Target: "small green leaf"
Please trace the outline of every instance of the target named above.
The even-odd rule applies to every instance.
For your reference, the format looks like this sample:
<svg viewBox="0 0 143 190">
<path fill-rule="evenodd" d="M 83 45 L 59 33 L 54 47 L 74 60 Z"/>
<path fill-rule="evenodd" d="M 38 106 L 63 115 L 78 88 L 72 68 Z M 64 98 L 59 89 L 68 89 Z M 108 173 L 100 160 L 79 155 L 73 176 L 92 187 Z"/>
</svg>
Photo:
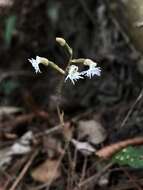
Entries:
<svg viewBox="0 0 143 190">
<path fill-rule="evenodd" d="M 130 146 L 128 147 L 123 149 L 117 153 L 112 157 L 113 162 L 118 163 L 120 165 L 128 165 L 134 168 L 143 168 L 143 148 L 139 148 Z"/>
</svg>

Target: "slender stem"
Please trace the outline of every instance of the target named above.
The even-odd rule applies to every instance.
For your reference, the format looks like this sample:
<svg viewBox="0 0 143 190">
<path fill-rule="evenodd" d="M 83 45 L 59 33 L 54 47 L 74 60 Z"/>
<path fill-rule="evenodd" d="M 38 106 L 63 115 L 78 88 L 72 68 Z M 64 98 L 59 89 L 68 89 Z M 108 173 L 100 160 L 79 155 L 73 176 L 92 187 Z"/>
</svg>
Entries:
<svg viewBox="0 0 143 190">
<path fill-rule="evenodd" d="M 83 64 L 85 60 L 84 58 L 80 58 L 78 59 L 72 59 L 70 62 L 73 64 Z"/>
<path fill-rule="evenodd" d="M 41 57 L 40 58 L 40 63 L 46 66 L 50 65 L 49 64 L 49 60 L 47 58 Z"/>
<path fill-rule="evenodd" d="M 73 51 L 71 47 L 70 49 L 70 46 L 65 42 L 64 48 L 68 51 L 70 56 L 66 67 L 64 73 L 65 74 L 69 73 L 68 72 L 68 69 L 71 63 L 72 58 L 73 54 Z M 62 90 L 65 78 L 64 75 L 61 79 L 61 81 L 59 83 L 57 90 L 58 95 L 59 99 L 59 101 L 60 101 L 62 94 Z M 60 102 L 57 102 L 57 109 L 60 110 Z"/>
<path fill-rule="evenodd" d="M 71 63 L 72 58 L 73 54 L 73 51 L 71 47 L 65 42 L 64 46 L 63 46 L 68 52 L 70 56 L 66 67 L 64 73 L 65 74 L 69 73 L 68 72 L 68 69 Z M 58 86 L 58 87 L 57 91 L 60 99 L 61 96 L 62 88 L 64 83 L 64 79 L 66 78 L 63 77 L 60 82 Z M 59 103 L 58 106 L 59 108 Z"/>
<path fill-rule="evenodd" d="M 65 49 L 67 49 L 67 52 L 68 50 L 70 57 L 70 61 L 73 55 L 73 51 L 71 47 L 66 43 L 65 45 Z"/>
<path fill-rule="evenodd" d="M 53 62 L 49 61 L 49 66 L 50 66 L 58 71 L 62 74 L 65 75 L 65 71 L 58 66 Z"/>
<path fill-rule="evenodd" d="M 49 59 L 43 58 L 42 57 L 40 61 L 42 62 L 40 63 L 46 66 L 50 66 L 58 71 L 63 75 L 65 75 L 65 71 L 62 69 L 57 65 L 53 62 L 48 60 Z"/>
</svg>

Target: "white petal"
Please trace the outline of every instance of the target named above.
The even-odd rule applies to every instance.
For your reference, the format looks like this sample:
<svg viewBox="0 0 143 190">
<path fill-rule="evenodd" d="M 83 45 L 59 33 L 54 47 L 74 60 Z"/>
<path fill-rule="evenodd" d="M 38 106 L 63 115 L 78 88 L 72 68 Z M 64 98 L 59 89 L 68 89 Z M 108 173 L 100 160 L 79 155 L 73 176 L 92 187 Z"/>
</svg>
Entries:
<svg viewBox="0 0 143 190">
<path fill-rule="evenodd" d="M 100 76 L 101 75 L 101 71 L 100 67 L 96 67 L 98 68 L 89 68 L 88 70 L 81 72 L 81 74 L 86 76 L 90 78 L 94 76 L 95 75 Z"/>
<path fill-rule="evenodd" d="M 39 63 L 41 62 L 38 62 L 40 57 L 38 56 L 36 56 L 36 59 L 31 58 L 33 59 L 28 59 L 30 63 L 31 63 L 34 68 L 36 73 L 40 72 L 39 73 L 41 72 L 39 67 Z M 37 62 L 37 60 L 38 60 L 38 61 Z"/>
<path fill-rule="evenodd" d="M 73 84 L 74 86 L 75 84 L 75 83 L 73 79 L 71 79 L 71 80 Z"/>
<path fill-rule="evenodd" d="M 80 79 L 84 79 L 83 78 L 81 75 L 80 77 L 81 73 L 78 72 L 78 67 L 74 65 L 71 65 L 69 69 L 67 77 L 65 79 L 66 82 L 68 78 L 70 79 L 73 84 L 75 84 L 75 80 L 76 81 Z"/>
<path fill-rule="evenodd" d="M 38 64 L 41 63 L 41 57 L 37 56 L 36 57 L 36 61 Z"/>
</svg>

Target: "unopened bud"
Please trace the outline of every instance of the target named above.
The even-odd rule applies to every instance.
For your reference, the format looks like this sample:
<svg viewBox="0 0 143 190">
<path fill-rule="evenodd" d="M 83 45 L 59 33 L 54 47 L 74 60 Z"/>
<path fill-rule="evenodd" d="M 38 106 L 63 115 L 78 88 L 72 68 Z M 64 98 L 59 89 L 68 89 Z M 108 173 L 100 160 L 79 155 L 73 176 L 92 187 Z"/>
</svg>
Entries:
<svg viewBox="0 0 143 190">
<path fill-rule="evenodd" d="M 61 46 L 65 46 L 66 42 L 63 38 L 57 37 L 56 39 L 56 43 L 57 41 Z"/>
<path fill-rule="evenodd" d="M 83 64 L 88 66 L 92 65 L 96 66 L 97 64 L 98 63 L 94 62 L 90 59 L 85 59 Z"/>
</svg>

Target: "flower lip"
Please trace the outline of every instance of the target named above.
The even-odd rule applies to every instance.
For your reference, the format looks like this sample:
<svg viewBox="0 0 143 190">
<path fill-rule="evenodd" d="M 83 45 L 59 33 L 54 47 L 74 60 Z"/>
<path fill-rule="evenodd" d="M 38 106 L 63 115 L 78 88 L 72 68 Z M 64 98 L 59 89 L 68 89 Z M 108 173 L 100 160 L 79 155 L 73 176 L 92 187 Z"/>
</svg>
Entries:
<svg viewBox="0 0 143 190">
<path fill-rule="evenodd" d="M 65 79 L 66 82 L 68 78 L 69 79 L 70 79 L 73 84 L 75 84 L 75 80 L 76 81 L 80 79 L 83 79 L 83 77 L 82 77 L 80 72 L 78 72 L 78 67 L 74 65 L 71 65 L 69 68 L 67 77 Z"/>
<path fill-rule="evenodd" d="M 39 65 L 41 61 L 41 57 L 37 56 L 36 55 L 36 59 L 30 58 L 32 59 L 28 59 L 30 63 L 31 63 L 34 68 L 36 73 L 39 73 L 37 72 L 41 73 L 39 66 Z"/>
<path fill-rule="evenodd" d="M 92 61 L 93 60 L 87 59 L 85 59 L 84 64 L 85 65 L 89 66 L 89 69 L 85 71 L 81 72 L 81 76 L 82 75 L 86 76 L 90 78 L 94 76 L 95 75 L 100 76 L 101 74 L 101 68 L 100 67 L 96 67 L 97 65 L 97 63 Z"/>
<path fill-rule="evenodd" d="M 41 62 L 41 57 L 40 56 L 36 56 L 36 60 L 39 65 Z"/>
</svg>

